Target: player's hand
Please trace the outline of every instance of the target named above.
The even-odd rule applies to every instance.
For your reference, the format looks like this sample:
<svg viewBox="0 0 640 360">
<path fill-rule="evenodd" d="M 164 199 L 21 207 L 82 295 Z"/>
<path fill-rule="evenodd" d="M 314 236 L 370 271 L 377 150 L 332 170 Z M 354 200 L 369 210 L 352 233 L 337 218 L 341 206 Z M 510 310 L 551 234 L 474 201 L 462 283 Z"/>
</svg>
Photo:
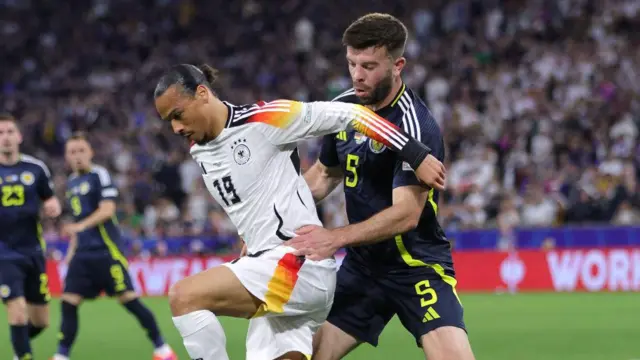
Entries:
<svg viewBox="0 0 640 360">
<path fill-rule="evenodd" d="M 335 254 L 339 248 L 337 244 L 336 238 L 331 231 L 319 226 L 309 225 L 301 228 L 296 231 L 297 236 L 290 240 L 284 243 L 284 245 L 292 247 L 297 250 L 293 253 L 297 256 L 304 256 L 308 259 L 314 261 L 318 261 L 329 258 Z"/>
<path fill-rule="evenodd" d="M 62 229 L 62 233 L 67 236 L 71 237 L 76 236 L 76 234 L 85 230 L 84 226 L 78 223 L 71 223 L 69 224 L 65 224 Z"/>
<path fill-rule="evenodd" d="M 415 171 L 416 176 L 427 185 L 432 188 L 441 191 L 445 189 L 446 175 L 446 171 L 444 165 L 436 158 L 430 154 L 425 159 Z"/>
<path fill-rule="evenodd" d="M 61 213 L 61 206 L 57 198 L 53 197 L 44 202 L 43 205 L 43 211 L 45 216 L 50 218 L 54 218 L 59 216 Z"/>
</svg>

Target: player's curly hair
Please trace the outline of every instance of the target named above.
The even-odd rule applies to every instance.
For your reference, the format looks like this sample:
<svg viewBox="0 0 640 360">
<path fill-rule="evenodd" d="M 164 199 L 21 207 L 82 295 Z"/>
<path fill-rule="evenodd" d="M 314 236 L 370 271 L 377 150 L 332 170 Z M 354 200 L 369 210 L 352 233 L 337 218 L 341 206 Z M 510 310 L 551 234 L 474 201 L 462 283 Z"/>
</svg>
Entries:
<svg viewBox="0 0 640 360">
<path fill-rule="evenodd" d="M 173 66 L 163 73 L 154 90 L 154 99 L 156 99 L 165 93 L 170 86 L 179 85 L 181 91 L 188 95 L 193 96 L 198 86 L 203 85 L 213 91 L 212 86 L 216 81 L 219 71 L 206 64 L 197 66 L 189 64 L 181 64 Z"/>
<path fill-rule="evenodd" d="M 342 42 L 344 46 L 348 46 L 358 50 L 362 50 L 371 47 L 384 47 L 393 58 L 401 57 L 404 52 L 408 34 L 406 26 L 398 19 L 390 14 L 376 13 L 371 13 L 361 17 L 352 23 L 345 31 L 343 35 Z"/>
</svg>

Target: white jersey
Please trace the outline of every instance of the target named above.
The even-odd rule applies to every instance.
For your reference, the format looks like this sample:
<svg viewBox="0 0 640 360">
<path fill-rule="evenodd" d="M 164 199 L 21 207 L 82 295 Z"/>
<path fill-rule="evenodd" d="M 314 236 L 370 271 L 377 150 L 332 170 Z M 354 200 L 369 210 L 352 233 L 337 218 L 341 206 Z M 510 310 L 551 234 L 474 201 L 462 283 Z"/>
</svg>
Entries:
<svg viewBox="0 0 640 360">
<path fill-rule="evenodd" d="M 246 243 L 249 255 L 274 248 L 295 235 L 295 230 L 306 225 L 321 225 L 312 195 L 300 171 L 300 162 L 297 151 L 297 140 L 339 132 L 351 125 L 357 130 L 394 149 L 401 149 L 408 140 L 406 134 L 371 111 L 360 105 L 332 102 L 317 102 L 307 103 L 285 100 L 279 100 L 267 103 L 262 102 L 251 105 L 235 106 L 225 102 L 230 110 L 225 129 L 212 141 L 202 145 L 196 144 L 192 145 L 190 153 L 202 170 L 205 183 L 210 193 L 224 209 Z"/>
</svg>

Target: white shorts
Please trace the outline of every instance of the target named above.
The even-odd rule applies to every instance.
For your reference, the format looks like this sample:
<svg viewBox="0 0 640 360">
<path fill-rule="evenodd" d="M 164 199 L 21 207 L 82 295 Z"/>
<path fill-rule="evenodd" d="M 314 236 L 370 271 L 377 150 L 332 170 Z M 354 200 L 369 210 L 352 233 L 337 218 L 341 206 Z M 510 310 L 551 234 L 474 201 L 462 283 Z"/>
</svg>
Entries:
<svg viewBox="0 0 640 360">
<path fill-rule="evenodd" d="M 272 360 L 288 352 L 300 352 L 310 357 L 312 353 L 312 337 L 326 318 L 332 305 L 336 282 L 337 265 L 334 258 L 318 262 L 306 260 L 294 256 L 290 247 L 280 246 L 255 257 L 245 256 L 231 263 L 223 264 L 233 271 L 247 290 L 265 303 L 250 321 L 246 344 L 247 349 L 246 360 Z"/>
</svg>

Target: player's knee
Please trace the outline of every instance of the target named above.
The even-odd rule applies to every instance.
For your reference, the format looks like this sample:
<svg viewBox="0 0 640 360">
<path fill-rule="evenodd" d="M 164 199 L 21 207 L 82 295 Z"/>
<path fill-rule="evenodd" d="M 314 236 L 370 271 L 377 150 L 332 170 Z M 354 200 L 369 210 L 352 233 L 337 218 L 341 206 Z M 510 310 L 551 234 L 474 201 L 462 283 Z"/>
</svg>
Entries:
<svg viewBox="0 0 640 360">
<path fill-rule="evenodd" d="M 133 291 L 127 291 L 118 296 L 118 300 L 121 304 L 125 304 L 138 298 L 138 295 Z"/>
<path fill-rule="evenodd" d="M 359 345 L 359 342 L 353 336 L 349 335 L 329 322 L 325 322 L 320 328 L 313 338 L 313 360 L 337 360 L 341 359 L 349 353 Z"/>
<path fill-rule="evenodd" d="M 41 314 L 37 316 L 30 316 L 28 320 L 31 324 L 31 325 L 35 327 L 43 330 L 47 328 L 50 324 L 48 314 Z"/>
<path fill-rule="evenodd" d="M 69 293 L 63 293 L 61 297 L 61 300 L 75 306 L 79 306 L 82 303 L 83 299 L 79 294 Z"/>
<path fill-rule="evenodd" d="M 425 355 L 430 360 L 474 360 L 474 356 L 466 333 L 463 329 L 452 326 L 446 326 L 431 331 L 422 336 L 421 340 Z"/>
<path fill-rule="evenodd" d="M 180 316 L 198 310 L 203 310 L 198 307 L 197 299 L 189 284 L 183 280 L 181 280 L 174 284 L 169 291 L 169 304 L 173 316 Z"/>
<path fill-rule="evenodd" d="M 28 322 L 27 305 L 25 300 L 22 296 L 8 301 L 6 304 L 8 316 L 8 320 L 9 324 L 14 325 L 26 325 Z"/>
</svg>

